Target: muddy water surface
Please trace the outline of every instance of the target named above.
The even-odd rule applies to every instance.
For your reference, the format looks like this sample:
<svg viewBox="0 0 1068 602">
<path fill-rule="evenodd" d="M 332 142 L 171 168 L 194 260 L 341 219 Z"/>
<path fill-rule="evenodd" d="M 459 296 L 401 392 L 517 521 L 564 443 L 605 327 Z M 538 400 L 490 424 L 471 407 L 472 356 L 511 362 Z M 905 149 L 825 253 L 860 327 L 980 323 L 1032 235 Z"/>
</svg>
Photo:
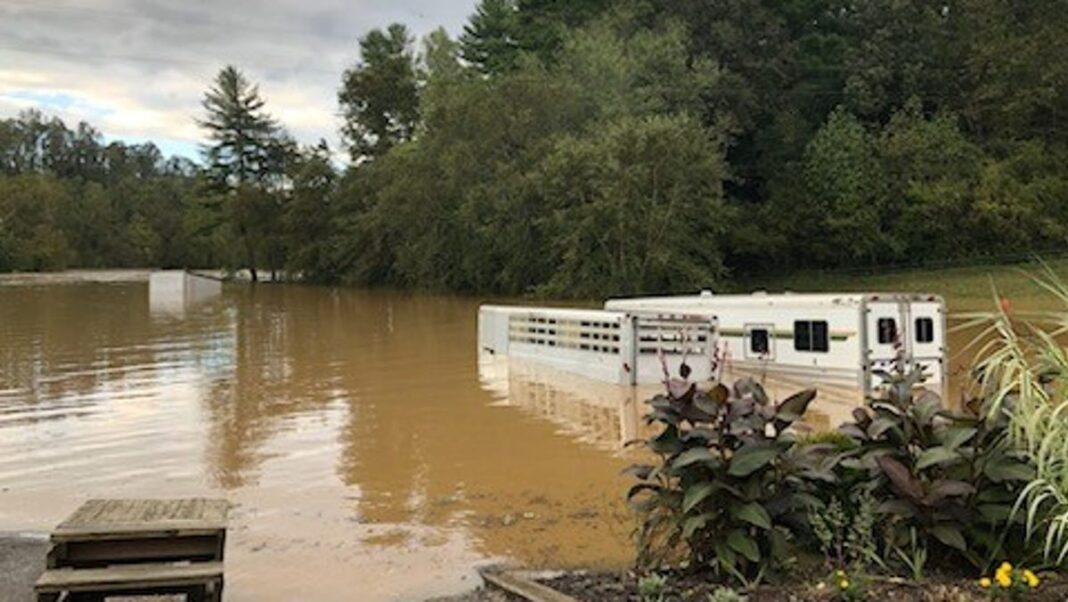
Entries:
<svg viewBox="0 0 1068 602">
<path fill-rule="evenodd" d="M 536 565 L 618 565 L 628 562 L 628 522 L 619 497 L 627 482 L 617 474 L 624 463 L 609 440 L 618 436 L 610 409 L 589 410 L 542 387 L 536 405 L 511 403 L 486 371 L 480 381 L 475 340 L 476 300 L 290 286 L 228 287 L 219 297 L 190 306 L 151 307 L 145 282 L 0 287 L 0 531 L 47 530 L 90 497 L 221 496 L 234 502 L 227 560 L 228 599 L 239 601 L 304 600 L 416 600 L 473 588 L 478 564 L 508 560 Z M 572 421 L 606 424 L 601 434 L 567 427 Z"/>
</svg>

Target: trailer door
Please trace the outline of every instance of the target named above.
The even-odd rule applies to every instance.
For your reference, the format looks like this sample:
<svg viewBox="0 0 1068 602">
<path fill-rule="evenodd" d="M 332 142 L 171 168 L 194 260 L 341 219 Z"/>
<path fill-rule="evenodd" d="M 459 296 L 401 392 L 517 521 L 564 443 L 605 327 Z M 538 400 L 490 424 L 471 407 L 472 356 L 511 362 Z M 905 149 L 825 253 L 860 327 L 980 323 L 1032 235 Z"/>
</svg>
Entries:
<svg viewBox="0 0 1068 602">
<path fill-rule="evenodd" d="M 941 389 L 945 383 L 944 372 L 944 359 L 946 355 L 944 305 L 940 299 L 935 298 L 931 300 L 913 301 L 910 305 L 909 315 L 911 330 L 909 341 L 910 356 L 913 366 L 922 368 L 926 377 L 925 384 L 936 391 Z"/>
<path fill-rule="evenodd" d="M 894 299 L 880 299 L 876 297 L 869 300 L 866 306 L 866 338 L 867 344 L 865 366 L 872 392 L 880 390 L 885 380 L 875 372 L 879 371 L 892 372 L 899 351 L 907 354 L 907 346 L 908 336 L 907 327 L 904 323 L 907 312 L 907 304 Z"/>
</svg>

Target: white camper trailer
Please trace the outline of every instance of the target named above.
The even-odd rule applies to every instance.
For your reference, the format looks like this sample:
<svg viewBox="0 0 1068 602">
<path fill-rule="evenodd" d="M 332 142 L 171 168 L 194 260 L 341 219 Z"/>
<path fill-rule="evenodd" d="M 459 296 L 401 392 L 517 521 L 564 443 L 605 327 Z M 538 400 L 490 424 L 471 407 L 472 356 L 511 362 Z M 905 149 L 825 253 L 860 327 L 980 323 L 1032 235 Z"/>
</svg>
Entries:
<svg viewBox="0 0 1068 602">
<path fill-rule="evenodd" d="M 909 367 L 921 367 L 926 374 L 925 387 L 943 394 L 946 378 L 945 303 L 938 295 L 866 293 L 830 294 L 790 294 L 714 295 L 705 291 L 699 295 L 608 300 L 604 308 L 613 311 L 671 311 L 714 316 L 718 319 L 720 350 L 724 381 L 749 375 L 764 383 L 770 393 L 780 396 L 805 387 L 817 387 L 822 404 L 839 403 L 846 409 L 857 405 L 883 385 L 879 372 L 891 370 L 899 352 Z"/>
<path fill-rule="evenodd" d="M 683 362 L 692 368 L 692 380 L 720 379 L 729 382 L 748 376 L 760 381 L 772 396 L 780 398 L 812 386 L 819 390 L 817 426 L 831 426 L 848 418 L 850 412 L 884 385 L 880 373 L 892 370 L 899 355 L 909 368 L 921 367 L 927 377 L 922 386 L 944 394 L 946 382 L 946 316 L 944 300 L 936 295 L 871 293 L 714 295 L 705 291 L 699 295 L 608 300 L 601 311 L 491 306 L 479 308 L 479 346 L 482 353 L 545 365 L 599 381 L 645 388 L 643 395 L 663 379 L 662 358 L 674 376 Z"/>
</svg>

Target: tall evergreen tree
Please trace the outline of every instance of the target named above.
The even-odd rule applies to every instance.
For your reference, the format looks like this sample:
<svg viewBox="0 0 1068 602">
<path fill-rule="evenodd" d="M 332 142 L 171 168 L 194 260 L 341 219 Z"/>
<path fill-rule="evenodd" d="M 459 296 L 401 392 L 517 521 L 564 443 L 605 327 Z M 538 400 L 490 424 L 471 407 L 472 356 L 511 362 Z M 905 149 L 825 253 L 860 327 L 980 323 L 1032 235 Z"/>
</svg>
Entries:
<svg viewBox="0 0 1068 602">
<path fill-rule="evenodd" d="M 462 57 L 484 74 L 495 75 L 508 72 L 515 68 L 519 53 L 517 7 L 514 0 L 482 0 L 460 38 Z"/>
<path fill-rule="evenodd" d="M 258 251 L 265 249 L 273 270 L 280 260 L 270 240 L 278 229 L 276 222 L 280 213 L 273 190 L 284 181 L 286 164 L 292 152 L 293 143 L 264 109 L 265 103 L 259 93 L 258 87 L 250 83 L 241 72 L 232 66 L 226 66 L 217 76 L 213 86 L 206 94 L 202 103 L 207 117 L 198 123 L 205 128 L 212 143 L 202 148 L 211 181 L 223 193 L 227 209 L 226 220 L 234 229 L 244 248 L 245 262 L 253 280 L 257 281 Z"/>
<path fill-rule="evenodd" d="M 220 188 L 232 189 L 245 184 L 262 184 L 280 172 L 279 140 L 282 134 L 277 123 L 264 109 L 265 103 L 258 90 L 236 67 L 226 66 L 216 76 L 213 87 L 205 94 L 202 104 L 207 117 L 197 123 L 206 130 L 211 143 L 201 149 L 211 177 Z"/>
<path fill-rule="evenodd" d="M 405 25 L 394 23 L 385 30 L 375 29 L 359 40 L 361 61 L 354 67 L 345 71 L 338 97 L 344 120 L 341 133 L 348 142 L 351 158 L 356 162 L 381 156 L 398 143 L 410 139 L 418 123 L 419 111 L 417 77 L 411 37 Z"/>
</svg>

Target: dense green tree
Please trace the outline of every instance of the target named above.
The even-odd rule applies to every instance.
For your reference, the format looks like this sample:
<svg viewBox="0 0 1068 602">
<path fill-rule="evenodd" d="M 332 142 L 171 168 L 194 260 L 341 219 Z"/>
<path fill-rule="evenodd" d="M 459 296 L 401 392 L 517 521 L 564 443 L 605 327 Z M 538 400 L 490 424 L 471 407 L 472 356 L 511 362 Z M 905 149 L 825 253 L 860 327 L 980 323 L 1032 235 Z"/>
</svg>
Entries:
<svg viewBox="0 0 1068 602">
<path fill-rule="evenodd" d="M 888 237 L 886 225 L 893 217 L 888 211 L 887 196 L 874 141 L 861 122 L 845 110 L 833 112 L 826 124 L 809 143 L 804 160 L 804 177 L 809 201 L 802 207 L 796 207 L 799 223 L 804 224 L 801 232 L 815 259 L 820 263 L 846 265 L 856 263 L 869 264 L 892 261 L 899 251 L 891 246 L 895 242 Z"/>
<path fill-rule="evenodd" d="M 56 269 L 63 267 L 216 267 L 227 262 L 225 238 L 208 234 L 203 227 L 205 216 L 199 184 L 200 168 L 186 159 L 165 159 L 153 144 L 103 143 L 95 129 L 84 123 L 72 129 L 58 119 L 30 110 L 14 118 L 0 120 L 0 262 L 0 271 L 15 270 Z"/>
<path fill-rule="evenodd" d="M 551 62 L 561 48 L 563 40 L 570 31 L 576 30 L 600 16 L 605 14 L 614 3 L 609 0 L 517 0 L 518 34 L 519 47 L 545 61 Z"/>
<path fill-rule="evenodd" d="M 518 40 L 520 36 L 517 6 L 514 0 L 482 0 L 464 28 L 464 32 L 460 39 L 463 59 L 486 75 L 497 75 L 511 71 L 516 67 L 520 51 Z"/>
<path fill-rule="evenodd" d="M 336 278 L 337 271 L 330 234 L 332 228 L 333 204 L 336 196 L 337 174 L 331 162 L 330 148 L 324 142 L 299 154 L 293 162 L 290 169 L 291 188 L 283 217 L 288 254 L 285 265 L 286 271 L 304 280 L 317 281 L 330 281 Z"/>
<path fill-rule="evenodd" d="M 538 175 L 542 195 L 549 200 L 555 272 L 543 289 L 550 294 L 594 298 L 608 291 L 624 294 L 648 292 L 696 290 L 719 282 L 724 272 L 719 240 L 728 223 L 721 186 L 725 173 L 721 150 L 692 118 L 655 116 L 644 118 L 627 117 L 606 125 L 589 138 L 564 137 L 544 160 Z"/>
<path fill-rule="evenodd" d="M 404 25 L 394 23 L 385 30 L 374 29 L 359 40 L 361 60 L 357 65 L 345 71 L 338 97 L 343 117 L 342 133 L 348 144 L 351 157 L 354 162 L 376 158 L 388 152 L 393 146 L 410 138 L 418 125 L 419 111 L 416 69 L 411 37 Z"/>
<path fill-rule="evenodd" d="M 312 281 L 502 293 L 584 296 L 717 285 L 729 274 L 744 276 L 800 268 L 842 268 L 1049 251 L 1068 243 L 1068 92 L 1068 14 L 1058 0 L 964 0 L 857 3 L 846 0 L 482 0 L 458 41 L 439 28 L 417 45 L 402 24 L 372 31 L 360 39 L 360 61 L 344 73 L 339 93 L 349 165 L 341 171 L 326 147 L 299 150 L 267 113 L 254 87 L 235 70 L 220 75 L 204 102 L 212 109 L 204 167 L 164 158 L 153 145 L 104 144 L 97 130 L 31 112 L 0 122 L 0 269 L 44 269 L 61 266 L 198 265 L 267 268 Z"/>
</svg>

